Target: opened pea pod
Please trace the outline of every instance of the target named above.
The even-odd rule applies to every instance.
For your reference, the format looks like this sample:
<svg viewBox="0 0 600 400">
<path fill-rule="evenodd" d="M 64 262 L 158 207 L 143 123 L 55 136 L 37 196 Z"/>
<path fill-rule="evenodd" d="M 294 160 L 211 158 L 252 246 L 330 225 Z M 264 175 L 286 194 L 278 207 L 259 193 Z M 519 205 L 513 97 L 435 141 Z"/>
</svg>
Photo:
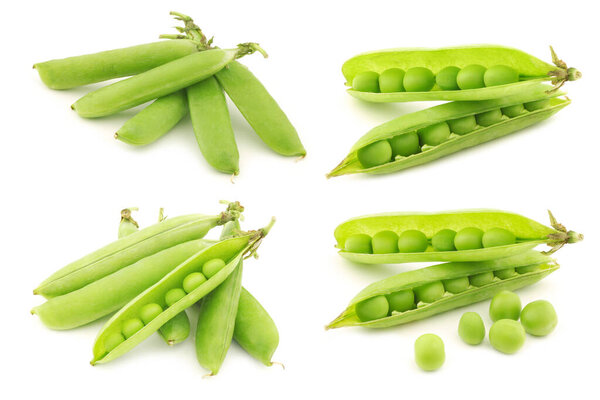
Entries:
<svg viewBox="0 0 600 400">
<path fill-rule="evenodd" d="M 582 75 L 577 69 L 567 67 L 566 63 L 558 58 L 551 46 L 552 65 L 518 49 L 494 45 L 475 45 L 434 49 L 409 48 L 393 49 L 365 53 L 354 57 L 344 63 L 342 70 L 350 94 L 359 99 L 371 102 L 396 102 L 446 100 L 475 101 L 500 98 L 526 92 L 542 82 L 549 81 L 557 88 L 561 87 L 565 82 L 579 79 Z"/>
<path fill-rule="evenodd" d="M 351 219 L 339 225 L 334 232 L 340 256 L 355 262 L 370 264 L 445 261 L 482 261 L 511 256 L 528 251 L 541 244 L 551 246 L 550 254 L 566 244 L 583 240 L 583 235 L 567 229 L 557 221 L 549 211 L 551 226 L 546 226 L 526 217 L 513 213 L 495 210 L 464 210 L 459 211 L 432 213 L 392 213 L 363 216 Z"/>
</svg>

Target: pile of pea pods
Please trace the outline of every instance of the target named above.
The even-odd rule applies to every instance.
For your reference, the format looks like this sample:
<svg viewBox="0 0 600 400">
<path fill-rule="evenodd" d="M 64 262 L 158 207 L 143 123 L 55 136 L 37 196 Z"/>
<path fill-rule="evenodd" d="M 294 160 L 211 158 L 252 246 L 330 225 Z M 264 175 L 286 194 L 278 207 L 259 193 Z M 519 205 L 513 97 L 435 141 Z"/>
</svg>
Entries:
<svg viewBox="0 0 600 400">
<path fill-rule="evenodd" d="M 224 92 L 228 95 L 258 136 L 274 151 L 285 156 L 305 156 L 306 152 L 293 125 L 277 103 L 258 79 L 237 59 L 257 51 L 267 58 L 267 54 L 257 43 L 243 43 L 232 49 L 223 49 L 213 46 L 213 41 L 207 38 L 189 16 L 175 12 L 170 13 L 185 26 L 177 27 L 179 34 L 161 35 L 162 41 L 125 48 L 37 63 L 34 66 L 45 85 L 52 89 L 63 90 L 122 77 L 126 78 L 86 94 L 71 106 L 82 118 L 97 118 L 107 116 L 153 101 L 118 129 L 114 136 L 122 142 L 137 146 L 150 144 L 169 132 L 189 113 L 198 145 L 206 161 L 218 171 L 236 176 L 239 172 L 239 155 Z"/>
<path fill-rule="evenodd" d="M 243 208 L 238 202 L 228 203 L 226 210 L 216 215 L 194 214 L 165 219 L 161 209 L 158 223 L 140 230 L 129 209 L 122 210 L 117 240 L 71 263 L 52 274 L 34 290 L 34 294 L 44 296 L 48 301 L 31 309 L 48 328 L 59 330 L 73 329 L 111 315 L 100 331 L 94 343 L 92 365 L 106 363 L 125 354 L 157 331 L 169 346 L 181 343 L 190 336 L 191 326 L 186 308 L 197 307 L 198 318 L 195 333 L 196 354 L 200 365 L 214 375 L 219 372 L 233 339 L 251 356 L 268 366 L 279 342 L 278 330 L 270 315 L 252 294 L 242 286 L 243 260 L 255 254 L 274 222 L 259 230 L 241 231 L 239 221 Z M 216 226 L 223 226 L 219 240 L 208 240 L 203 237 Z"/>
</svg>

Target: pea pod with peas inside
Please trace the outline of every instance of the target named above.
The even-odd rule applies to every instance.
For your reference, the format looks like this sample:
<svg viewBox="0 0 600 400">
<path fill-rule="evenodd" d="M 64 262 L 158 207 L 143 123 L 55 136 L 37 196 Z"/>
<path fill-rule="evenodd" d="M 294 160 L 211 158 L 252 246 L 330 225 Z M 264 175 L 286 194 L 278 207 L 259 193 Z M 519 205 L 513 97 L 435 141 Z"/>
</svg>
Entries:
<svg viewBox="0 0 600 400">
<path fill-rule="evenodd" d="M 550 252 L 554 252 L 565 244 L 578 242 L 583 239 L 583 235 L 568 230 L 556 221 L 553 215 L 549 212 L 551 228 L 526 217 L 513 213 L 495 210 L 462 210 L 436 213 L 390 213 L 363 216 L 351 219 L 339 225 L 335 230 L 334 234 L 341 256 L 355 262 L 370 264 L 442 261 L 478 261 L 491 260 L 523 253 L 541 244 L 551 246 Z"/>
<path fill-rule="evenodd" d="M 526 92 L 543 82 L 550 81 L 558 88 L 568 81 L 579 79 L 582 74 L 576 69 L 567 67 L 566 63 L 558 58 L 551 46 L 552 65 L 517 49 L 494 45 L 475 45 L 434 49 L 407 48 L 376 51 L 355 56 L 344 63 L 342 71 L 348 85 L 353 87 L 347 91 L 353 96 L 359 99 L 372 102 L 398 102 L 439 100 L 462 101 L 475 101 L 501 98 Z"/>
<path fill-rule="evenodd" d="M 532 250 L 517 255 L 494 260 L 475 262 L 452 262 L 401 273 L 370 285 L 364 289 L 352 300 L 344 311 L 325 328 L 329 329 L 351 326 L 361 326 L 369 328 L 384 328 L 419 320 L 447 311 L 487 299 L 504 290 L 514 290 L 537 282 L 559 268 L 555 261 L 547 255 Z"/>
</svg>

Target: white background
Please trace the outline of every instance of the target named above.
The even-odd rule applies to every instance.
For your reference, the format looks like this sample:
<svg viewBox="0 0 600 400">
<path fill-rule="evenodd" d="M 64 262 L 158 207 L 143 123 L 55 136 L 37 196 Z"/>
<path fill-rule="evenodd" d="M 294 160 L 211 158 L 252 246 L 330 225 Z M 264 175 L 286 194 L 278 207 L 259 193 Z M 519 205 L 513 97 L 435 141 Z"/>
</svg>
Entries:
<svg viewBox="0 0 600 400">
<path fill-rule="evenodd" d="M 597 14 L 586 1 L 421 2 L 381 1 L 221 1 L 100 1 L 11 2 L 2 10 L 2 141 L 0 148 L 2 187 L 2 340 L 3 390 L 14 397 L 63 398 L 150 397 L 205 398 L 242 396 L 285 399 L 311 396 L 359 398 L 460 396 L 470 398 L 591 396 L 597 386 L 598 283 L 600 279 L 598 260 L 598 87 Z M 219 212 L 219 199 L 240 200 L 247 208 L 245 228 L 264 226 L 272 215 L 279 219 L 260 251 L 260 260 L 246 263 L 244 285 L 260 299 L 278 324 L 282 341 L 273 359 L 285 363 L 286 369 L 264 367 L 233 345 L 218 377 L 206 379 L 195 358 L 193 340 L 169 349 L 155 336 L 112 364 L 90 367 L 91 346 L 102 321 L 68 332 L 50 331 L 28 312 L 43 300 L 30 291 L 52 271 L 116 238 L 120 208 L 137 205 L 141 210 L 136 216 L 144 226 L 154 223 L 159 206 L 166 207 L 167 215 Z M 477 348 L 461 343 L 455 331 L 460 315 L 468 309 L 482 313 L 489 329 L 488 301 L 402 327 L 378 331 L 349 328 L 326 332 L 322 328 L 367 284 L 416 265 L 364 267 L 341 260 L 334 249 L 333 228 L 349 217 L 385 211 L 430 211 L 465 208 L 496 208 L 514 211 L 546 223 L 546 209 L 551 209 L 563 224 L 586 235 L 584 243 L 569 246 L 556 255 L 563 268 L 535 286 L 518 291 L 524 303 L 544 297 L 555 305 L 561 322 L 549 338 L 529 338 L 520 353 L 509 357 L 492 350 L 487 340 Z M 407 46 L 439 47 L 475 43 L 494 43 L 517 47 L 548 61 L 550 43 L 564 60 L 583 71 L 584 78 L 565 87 L 574 103 L 549 120 L 510 136 L 406 172 L 379 177 L 349 176 L 326 180 L 324 174 L 337 164 L 356 140 L 369 129 L 396 116 L 431 105 L 425 103 L 371 105 L 358 102 L 345 93 L 340 67 L 346 59 L 362 51 Z M 46 89 L 30 66 L 35 62 L 155 41 L 158 34 L 172 32 L 171 8 L 189 14 L 223 47 L 246 41 L 259 41 L 271 56 L 266 60 L 255 54 L 244 59 L 284 108 L 300 133 L 309 155 L 301 162 L 275 155 L 255 136 L 234 108 L 231 113 L 241 155 L 241 173 L 234 184 L 206 164 L 196 146 L 189 119 L 157 143 L 138 149 L 113 140 L 113 133 L 133 112 L 96 120 L 81 120 L 68 106 L 92 87 L 59 92 Z M 446 343 L 447 363 L 436 373 L 420 372 L 412 357 L 414 339 L 426 332 L 438 333 Z"/>
</svg>

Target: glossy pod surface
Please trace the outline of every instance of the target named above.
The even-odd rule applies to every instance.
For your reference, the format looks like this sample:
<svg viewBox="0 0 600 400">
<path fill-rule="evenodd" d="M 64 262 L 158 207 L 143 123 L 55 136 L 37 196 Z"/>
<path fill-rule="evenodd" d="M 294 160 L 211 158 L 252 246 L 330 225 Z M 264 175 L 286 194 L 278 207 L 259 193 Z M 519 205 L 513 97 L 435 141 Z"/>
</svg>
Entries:
<svg viewBox="0 0 600 400">
<path fill-rule="evenodd" d="M 328 325 L 327 329 L 351 326 L 361 326 L 371 328 L 384 328 L 423 319 L 443 312 L 490 298 L 502 290 L 514 290 L 537 282 L 560 267 L 551 258 L 534 251 L 524 253 L 510 257 L 488 261 L 476 262 L 454 262 L 442 264 L 402 273 L 372 284 L 360 292 L 350 303 L 344 312 Z M 442 282 L 445 288 L 448 282 L 489 274 L 490 278 L 487 282 L 478 286 L 468 283 L 459 291 L 452 293 L 447 290 L 429 302 L 418 301 L 410 308 L 400 312 L 392 310 L 376 319 L 366 321 L 362 321 L 357 314 L 356 309 L 357 305 L 370 299 L 386 296 L 401 291 L 413 291 L 418 293 L 417 288 Z M 516 273 L 502 280 L 495 275 L 496 271 L 516 268 Z"/>
</svg>

